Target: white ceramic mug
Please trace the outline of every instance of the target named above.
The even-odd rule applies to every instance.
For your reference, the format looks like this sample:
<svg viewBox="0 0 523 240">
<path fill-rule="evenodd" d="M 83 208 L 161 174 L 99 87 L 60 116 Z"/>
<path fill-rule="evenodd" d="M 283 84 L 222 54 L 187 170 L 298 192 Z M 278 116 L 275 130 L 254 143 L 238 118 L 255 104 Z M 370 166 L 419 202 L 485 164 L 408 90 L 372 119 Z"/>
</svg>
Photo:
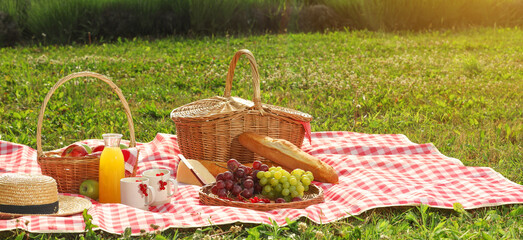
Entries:
<svg viewBox="0 0 523 240">
<path fill-rule="evenodd" d="M 178 192 L 178 186 L 177 181 L 173 178 L 171 178 L 171 171 L 167 169 L 149 169 L 142 173 L 143 176 L 149 179 L 149 182 L 153 189 L 155 193 L 155 201 L 150 205 L 155 206 L 162 205 L 170 202 L 171 197 Z"/>
<path fill-rule="evenodd" d="M 121 199 L 121 203 L 126 205 L 145 210 L 152 204 L 155 199 L 155 192 L 149 184 L 150 180 L 144 177 L 128 177 L 120 179 Z"/>
</svg>

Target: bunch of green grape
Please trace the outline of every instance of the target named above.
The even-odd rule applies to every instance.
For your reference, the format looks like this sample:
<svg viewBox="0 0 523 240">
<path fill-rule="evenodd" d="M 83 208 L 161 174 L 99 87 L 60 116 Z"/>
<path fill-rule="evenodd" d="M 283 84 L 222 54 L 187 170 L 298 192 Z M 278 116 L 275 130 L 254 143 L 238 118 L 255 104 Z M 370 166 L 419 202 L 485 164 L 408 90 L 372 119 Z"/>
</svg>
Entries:
<svg viewBox="0 0 523 240">
<path fill-rule="evenodd" d="M 301 201 L 304 194 L 308 190 L 311 183 L 314 179 L 312 172 L 299 169 L 295 169 L 290 173 L 278 166 L 279 167 L 270 167 L 268 171 L 259 171 L 256 175 L 262 188 L 261 194 L 278 203 L 297 201 Z"/>
</svg>

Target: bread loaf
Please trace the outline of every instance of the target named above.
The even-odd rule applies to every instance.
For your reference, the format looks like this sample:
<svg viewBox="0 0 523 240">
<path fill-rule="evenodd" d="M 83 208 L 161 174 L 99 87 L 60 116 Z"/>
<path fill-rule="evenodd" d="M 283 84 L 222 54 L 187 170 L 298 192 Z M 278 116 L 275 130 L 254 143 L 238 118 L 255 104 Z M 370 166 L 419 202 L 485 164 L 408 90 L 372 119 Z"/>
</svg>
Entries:
<svg viewBox="0 0 523 240">
<path fill-rule="evenodd" d="M 338 176 L 333 167 L 323 162 L 317 158 L 305 152 L 287 140 L 281 139 L 274 139 L 267 136 L 262 136 L 251 132 L 247 132 L 239 135 L 239 142 L 245 147 L 255 153 L 287 169 L 294 169 L 298 168 L 312 172 L 316 181 L 332 183 L 338 183 Z"/>
</svg>

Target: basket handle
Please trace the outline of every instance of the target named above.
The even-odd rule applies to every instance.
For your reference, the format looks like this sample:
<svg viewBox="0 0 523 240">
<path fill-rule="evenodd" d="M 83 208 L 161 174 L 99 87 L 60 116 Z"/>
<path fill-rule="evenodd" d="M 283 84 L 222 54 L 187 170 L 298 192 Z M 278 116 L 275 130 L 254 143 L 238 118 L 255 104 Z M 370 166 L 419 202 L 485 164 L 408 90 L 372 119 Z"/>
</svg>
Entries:
<svg viewBox="0 0 523 240">
<path fill-rule="evenodd" d="M 253 92 L 254 90 L 253 100 L 255 109 L 259 111 L 263 114 L 264 112 L 262 108 L 261 99 L 260 85 L 259 76 L 258 66 L 255 59 L 253 55 L 249 50 L 245 49 L 240 49 L 242 50 L 238 50 L 231 61 L 227 75 L 224 96 L 225 98 L 231 97 L 232 81 L 233 81 L 234 71 L 238 61 L 241 55 L 245 55 L 249 61 L 251 67 L 253 78 Z"/>
<path fill-rule="evenodd" d="M 113 90 L 118 96 L 124 107 L 128 122 L 130 133 L 130 140 L 129 147 L 135 147 L 136 143 L 134 130 L 134 126 L 130 110 L 127 102 L 121 91 L 110 79 L 103 75 L 97 73 L 89 72 L 77 72 L 69 75 L 61 79 L 52 87 L 48 93 L 45 98 L 38 116 L 37 133 L 37 152 L 38 156 L 44 156 L 42 149 L 41 132 L 45 109 L 48 102 L 55 91 L 59 87 L 66 82 L 72 79 L 80 77 L 93 77 L 103 81 L 110 85 Z"/>
</svg>

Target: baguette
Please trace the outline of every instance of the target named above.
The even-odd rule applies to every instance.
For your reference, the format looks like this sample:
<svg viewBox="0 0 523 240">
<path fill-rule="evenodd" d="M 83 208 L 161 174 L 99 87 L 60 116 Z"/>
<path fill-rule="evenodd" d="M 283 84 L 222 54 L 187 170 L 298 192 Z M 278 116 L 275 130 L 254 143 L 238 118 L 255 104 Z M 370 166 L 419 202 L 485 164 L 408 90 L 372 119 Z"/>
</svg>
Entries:
<svg viewBox="0 0 523 240">
<path fill-rule="evenodd" d="M 247 132 L 239 135 L 239 141 L 244 147 L 257 154 L 287 169 L 294 169 L 298 168 L 312 172 L 315 180 L 334 184 L 338 183 L 338 176 L 333 167 L 327 164 L 315 157 L 305 152 L 287 140 L 281 139 L 274 139 L 267 136 L 261 136 L 251 132 Z"/>
</svg>

